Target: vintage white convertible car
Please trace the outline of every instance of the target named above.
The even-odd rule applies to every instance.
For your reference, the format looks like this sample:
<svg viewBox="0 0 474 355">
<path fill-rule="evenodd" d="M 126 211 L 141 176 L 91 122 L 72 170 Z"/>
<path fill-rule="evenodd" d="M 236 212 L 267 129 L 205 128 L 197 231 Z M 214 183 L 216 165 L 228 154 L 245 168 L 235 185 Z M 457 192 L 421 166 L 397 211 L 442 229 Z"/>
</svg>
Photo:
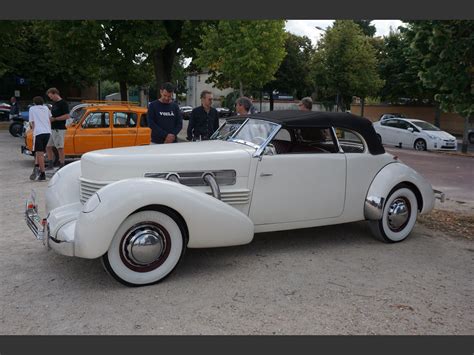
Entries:
<svg viewBox="0 0 474 355">
<path fill-rule="evenodd" d="M 255 233 L 303 228 L 367 220 L 375 236 L 386 243 L 403 241 L 413 229 L 418 213 L 427 213 L 433 208 L 436 195 L 444 197 L 441 192 L 434 191 L 429 183 L 415 171 L 384 151 L 369 120 L 346 113 L 276 111 L 228 119 L 208 141 L 120 148 L 95 151 L 83 155 L 81 160 L 68 165 L 55 174 L 49 183 L 46 195 L 46 218 L 40 218 L 33 193 L 27 202 L 26 220 L 36 237 L 60 254 L 85 258 L 102 258 L 106 270 L 125 285 L 145 285 L 159 282 L 175 268 L 187 248 L 202 248 L 240 245 L 251 242 Z"/>
</svg>

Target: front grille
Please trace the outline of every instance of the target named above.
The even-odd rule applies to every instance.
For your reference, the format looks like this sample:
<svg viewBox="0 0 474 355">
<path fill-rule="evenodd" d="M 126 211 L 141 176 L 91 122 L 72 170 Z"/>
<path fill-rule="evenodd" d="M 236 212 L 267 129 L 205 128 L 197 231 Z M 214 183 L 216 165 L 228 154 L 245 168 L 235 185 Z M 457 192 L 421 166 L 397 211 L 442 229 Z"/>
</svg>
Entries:
<svg viewBox="0 0 474 355">
<path fill-rule="evenodd" d="M 80 181 L 80 200 L 82 204 L 85 204 L 88 199 L 97 191 L 108 184 L 108 182 L 95 182 L 91 181 L 81 178 Z"/>
</svg>

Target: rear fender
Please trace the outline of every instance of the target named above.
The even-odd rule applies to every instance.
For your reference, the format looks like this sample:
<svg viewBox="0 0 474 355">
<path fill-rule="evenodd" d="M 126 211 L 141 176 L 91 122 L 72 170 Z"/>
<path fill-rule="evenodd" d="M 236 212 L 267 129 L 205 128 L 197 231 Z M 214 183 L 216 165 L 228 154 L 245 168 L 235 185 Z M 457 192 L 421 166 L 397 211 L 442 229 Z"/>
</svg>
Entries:
<svg viewBox="0 0 474 355">
<path fill-rule="evenodd" d="M 375 177 L 370 186 L 365 200 L 364 211 L 365 218 L 369 220 L 381 220 L 384 204 L 393 188 L 400 184 L 405 183 L 413 190 L 419 202 L 419 209 L 421 214 L 429 213 L 433 208 L 435 197 L 431 184 L 416 171 L 402 163 L 399 162 L 386 165 Z"/>
<path fill-rule="evenodd" d="M 114 235 L 121 224 L 129 216 L 138 210 L 148 206 L 157 205 L 165 206 L 174 210 L 183 218 L 189 231 L 187 247 L 192 248 L 218 247 L 238 245 L 249 243 L 253 239 L 254 229 L 253 223 L 245 214 L 225 203 L 215 198 L 187 186 L 177 183 L 160 179 L 140 178 L 133 178 L 112 183 L 102 188 L 86 202 L 76 224 L 75 237 L 75 252 L 76 256 L 88 258 L 96 258 L 106 253 Z"/>
</svg>

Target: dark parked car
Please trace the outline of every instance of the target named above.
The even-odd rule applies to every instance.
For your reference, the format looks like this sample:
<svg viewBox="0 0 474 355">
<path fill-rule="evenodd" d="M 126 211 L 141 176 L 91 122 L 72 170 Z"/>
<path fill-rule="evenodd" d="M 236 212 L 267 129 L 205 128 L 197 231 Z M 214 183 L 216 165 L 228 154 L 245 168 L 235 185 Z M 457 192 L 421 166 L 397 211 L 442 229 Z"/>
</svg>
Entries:
<svg viewBox="0 0 474 355">
<path fill-rule="evenodd" d="M 228 108 L 222 107 L 216 107 L 217 113 L 218 111 L 218 116 L 219 118 L 228 117 L 232 115 L 232 113 Z"/>
<path fill-rule="evenodd" d="M 182 114 L 184 120 L 189 120 L 190 118 L 191 113 L 193 109 L 193 107 L 191 106 L 180 106 L 180 110 Z"/>
</svg>

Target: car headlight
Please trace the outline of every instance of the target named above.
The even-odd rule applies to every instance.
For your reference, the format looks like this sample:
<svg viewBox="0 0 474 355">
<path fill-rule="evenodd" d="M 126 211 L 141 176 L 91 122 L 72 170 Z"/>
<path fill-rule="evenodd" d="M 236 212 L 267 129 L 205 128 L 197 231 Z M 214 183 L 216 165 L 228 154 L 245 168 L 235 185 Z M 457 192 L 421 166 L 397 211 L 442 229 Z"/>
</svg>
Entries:
<svg viewBox="0 0 474 355">
<path fill-rule="evenodd" d="M 99 206 L 100 202 L 101 202 L 98 194 L 96 193 L 94 193 L 87 201 L 84 206 L 82 212 L 87 213 L 89 213 L 93 211 Z"/>
<path fill-rule="evenodd" d="M 429 134 L 428 133 L 428 137 L 431 139 L 436 140 L 440 140 L 440 138 L 436 136 Z"/>
</svg>

